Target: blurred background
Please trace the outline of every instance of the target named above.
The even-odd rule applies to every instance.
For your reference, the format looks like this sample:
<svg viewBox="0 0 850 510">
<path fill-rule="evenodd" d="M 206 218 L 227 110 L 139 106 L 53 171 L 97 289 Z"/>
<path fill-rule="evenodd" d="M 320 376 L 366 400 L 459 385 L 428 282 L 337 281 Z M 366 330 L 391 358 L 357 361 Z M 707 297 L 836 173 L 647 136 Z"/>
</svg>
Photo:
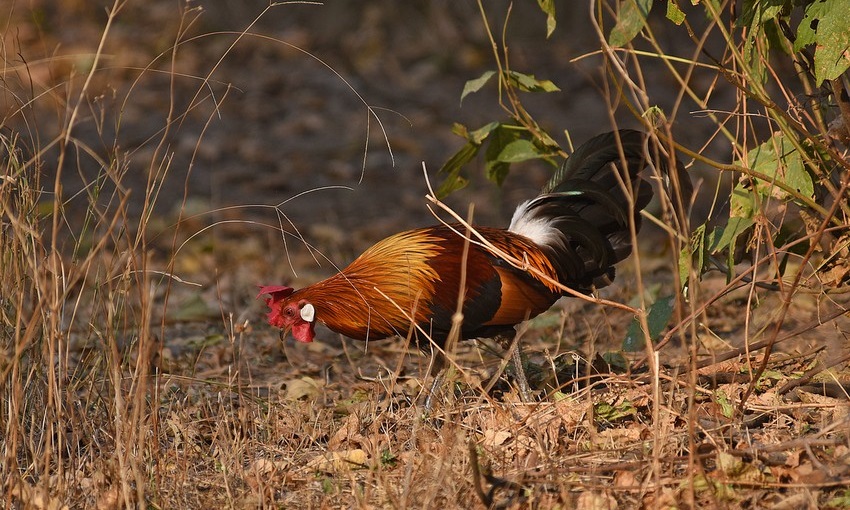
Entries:
<svg viewBox="0 0 850 510">
<path fill-rule="evenodd" d="M 81 171 L 62 172 L 66 198 L 93 186 L 100 166 L 94 159 L 117 159 L 122 185 L 143 190 L 152 172 L 165 174 L 156 207 L 158 215 L 173 215 L 183 206 L 196 213 L 224 206 L 274 205 L 320 187 L 343 186 L 350 188 L 319 191 L 289 202 L 280 209 L 317 242 L 346 243 L 338 238 L 355 232 L 357 241 L 341 249 L 345 259 L 394 230 L 434 223 L 425 205 L 426 184 L 422 172 L 423 161 L 436 186 L 436 171 L 465 141 L 450 132 L 454 121 L 473 128 L 505 117 L 494 84 L 459 101 L 464 83 L 494 68 L 493 51 L 475 1 L 439 1 L 415 4 L 385 0 L 366 3 L 336 1 L 323 6 L 295 3 L 267 8 L 268 1 L 220 1 L 130 4 L 119 15 L 105 42 L 105 69 L 91 77 L 100 96 L 86 98 L 85 117 L 72 135 L 91 150 L 79 152 Z M 486 2 L 492 31 L 500 35 L 509 11 L 506 34 L 511 68 L 553 81 L 562 92 L 526 95 L 522 100 L 530 112 L 566 149 L 568 132 L 574 144 L 612 128 L 599 55 L 592 52 L 599 47 L 586 2 L 558 2 L 558 27 L 547 41 L 545 16 L 534 2 Z M 15 3 L 5 11 L 15 29 L 6 31 L 6 57 L 26 65 L 36 83 L 19 80 L 20 96 L 3 96 L 3 112 L 16 112 L 30 87 L 60 99 L 82 83 L 107 19 L 108 2 L 35 0 Z M 501 190 L 484 180 L 480 161 L 470 171 L 471 185 L 448 200 L 463 215 L 474 202 L 476 222 L 503 226 L 517 203 L 535 193 L 552 168 L 538 162 L 516 165 Z M 56 114 L 70 109 L 39 100 L 25 116 L 44 138 L 64 123 Z M 655 90 L 660 101 L 674 101 L 666 73 L 647 73 L 648 90 Z M 242 217 L 268 216 L 268 209 L 246 208 L 220 215 Z M 638 126 L 627 112 L 614 113 L 621 128 Z M 76 84 L 65 81 L 69 69 L 78 69 Z M 130 202 L 144 200 L 145 192 L 134 192 Z M 688 134 L 682 129 L 675 133 L 687 144 Z M 171 53 L 177 33 L 182 43 Z M 19 115 L 7 119 L 14 125 L 24 117 Z M 164 134 L 168 146 L 157 146 Z M 149 163 L 159 157 L 159 168 Z"/>
</svg>

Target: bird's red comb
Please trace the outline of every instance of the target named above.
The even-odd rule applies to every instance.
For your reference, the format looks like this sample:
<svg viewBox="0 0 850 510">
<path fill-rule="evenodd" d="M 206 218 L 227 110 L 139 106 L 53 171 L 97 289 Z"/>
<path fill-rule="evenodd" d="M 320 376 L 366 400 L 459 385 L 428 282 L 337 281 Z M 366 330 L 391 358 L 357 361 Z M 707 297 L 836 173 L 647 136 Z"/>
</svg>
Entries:
<svg viewBox="0 0 850 510">
<path fill-rule="evenodd" d="M 293 288 L 286 286 L 278 285 L 262 286 L 261 284 L 257 299 L 266 294 L 272 296 L 266 300 L 267 304 L 271 305 L 286 298 L 294 292 Z"/>
<path fill-rule="evenodd" d="M 268 323 L 274 327 L 283 328 L 287 327 L 283 318 L 281 308 L 285 299 L 294 292 L 293 288 L 286 286 L 275 285 L 273 286 L 259 286 L 260 290 L 257 296 L 258 300 L 262 296 L 267 294 L 272 296 L 264 299 L 270 310 L 267 316 Z"/>
</svg>

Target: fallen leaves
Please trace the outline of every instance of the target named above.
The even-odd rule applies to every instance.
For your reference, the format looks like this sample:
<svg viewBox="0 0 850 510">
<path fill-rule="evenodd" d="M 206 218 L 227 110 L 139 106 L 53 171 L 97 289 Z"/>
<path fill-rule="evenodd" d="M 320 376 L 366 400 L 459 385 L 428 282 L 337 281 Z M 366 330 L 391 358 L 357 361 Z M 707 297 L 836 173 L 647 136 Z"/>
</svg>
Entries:
<svg viewBox="0 0 850 510">
<path fill-rule="evenodd" d="M 322 472 L 332 474 L 338 474 L 357 469 L 363 469 L 368 467 L 369 456 L 363 449 L 353 449 L 349 450 L 333 451 L 319 454 L 309 460 L 305 466 L 306 470 L 314 472 Z"/>
<path fill-rule="evenodd" d="M 48 490 L 43 487 L 38 487 L 19 480 L 13 484 L 9 492 L 12 498 L 20 502 L 21 505 L 26 508 L 32 508 L 38 510 L 67 510 L 68 506 L 63 504 L 59 499 L 51 496 Z"/>
<path fill-rule="evenodd" d="M 285 382 L 285 394 L 284 398 L 287 400 L 299 400 L 303 399 L 310 400 L 319 397 L 322 393 L 324 384 L 321 381 L 309 376 L 305 376 L 298 378 L 289 380 Z"/>
<path fill-rule="evenodd" d="M 583 510 L 616 510 L 620 507 L 617 501 L 611 494 L 606 493 L 592 492 L 584 492 L 578 496 L 576 503 L 576 508 Z"/>
</svg>

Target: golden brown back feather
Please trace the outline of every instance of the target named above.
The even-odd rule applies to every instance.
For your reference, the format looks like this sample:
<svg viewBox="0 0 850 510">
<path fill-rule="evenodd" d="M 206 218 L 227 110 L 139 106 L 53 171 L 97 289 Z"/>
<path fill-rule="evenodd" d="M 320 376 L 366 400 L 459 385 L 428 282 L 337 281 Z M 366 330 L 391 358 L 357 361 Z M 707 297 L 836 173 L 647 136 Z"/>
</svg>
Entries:
<svg viewBox="0 0 850 510">
<path fill-rule="evenodd" d="M 459 225 L 431 227 L 403 232 L 384 239 L 370 248 L 339 273 L 323 281 L 295 292 L 289 300 L 306 300 L 314 304 L 317 318 L 335 331 L 351 338 L 363 340 L 384 338 L 398 334 L 404 336 L 410 330 L 411 320 L 440 343 L 451 327 L 451 316 L 456 311 L 462 272 L 463 252 L 465 240 L 458 232 L 463 228 Z M 463 334 L 467 339 L 502 328 L 507 329 L 531 316 L 537 315 L 552 305 L 560 295 L 550 284 L 497 258 L 484 247 L 471 243 L 468 250 L 465 269 L 464 315 Z M 558 278 L 555 269 L 542 252 L 528 239 L 504 230 L 481 227 L 478 231 L 491 243 L 511 256 L 526 261 L 550 278 Z"/>
</svg>

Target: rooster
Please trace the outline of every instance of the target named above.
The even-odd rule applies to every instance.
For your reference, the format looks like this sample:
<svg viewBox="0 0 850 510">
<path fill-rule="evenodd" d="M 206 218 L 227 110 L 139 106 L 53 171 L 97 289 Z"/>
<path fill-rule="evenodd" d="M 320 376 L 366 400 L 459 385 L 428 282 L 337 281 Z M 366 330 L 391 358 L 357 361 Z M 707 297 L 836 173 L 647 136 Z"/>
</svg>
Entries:
<svg viewBox="0 0 850 510">
<path fill-rule="evenodd" d="M 639 174 L 647 165 L 645 135 L 631 129 L 596 136 L 577 149 L 551 179 L 540 195 L 517 206 L 508 229 L 475 226 L 475 230 L 486 242 L 465 234 L 467 229 L 459 224 L 440 225 L 401 232 L 378 242 L 335 275 L 298 291 L 286 286 L 261 286 L 259 297 L 267 294 L 268 324 L 292 333 L 298 342 L 313 342 L 317 323 L 354 340 L 375 340 L 411 334 L 423 349 L 432 341 L 442 348 L 450 335 L 460 296 L 462 320 L 459 331 L 460 339 L 491 338 L 514 334 L 515 326 L 549 309 L 565 292 L 562 285 L 584 294 L 609 284 L 615 276 L 615 265 L 627 257 L 632 251 L 630 222 L 640 229 L 640 212 L 653 197 L 652 185 Z M 680 187 L 690 186 L 682 167 L 678 164 Z"/>
</svg>

